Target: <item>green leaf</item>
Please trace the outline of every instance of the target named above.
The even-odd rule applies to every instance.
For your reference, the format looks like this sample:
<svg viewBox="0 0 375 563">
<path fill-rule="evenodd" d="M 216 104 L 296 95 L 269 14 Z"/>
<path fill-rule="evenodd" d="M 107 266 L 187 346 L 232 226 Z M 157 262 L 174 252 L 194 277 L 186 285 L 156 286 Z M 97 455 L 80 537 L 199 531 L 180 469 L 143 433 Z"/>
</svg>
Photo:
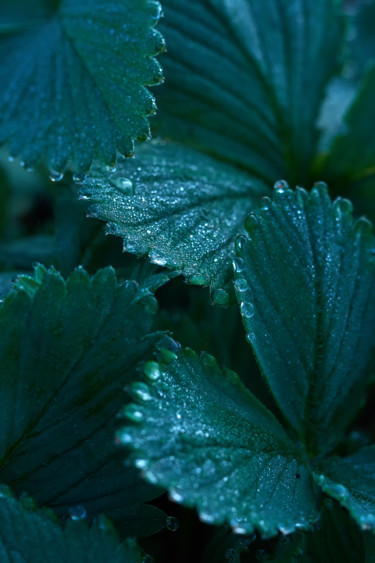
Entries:
<svg viewBox="0 0 375 563">
<path fill-rule="evenodd" d="M 270 560 L 276 563 L 296 563 L 300 561 L 307 563 L 351 563 L 355 561 L 366 563 L 373 563 L 375 556 L 375 537 L 369 532 L 361 532 L 355 523 L 344 510 L 334 504 L 331 500 L 327 499 L 324 504 L 320 521 L 314 525 L 315 530 L 307 533 L 296 532 L 288 542 L 286 538 L 282 539 Z"/>
<path fill-rule="evenodd" d="M 371 224 L 365 219 L 353 220 L 350 201 L 338 198 L 332 205 L 325 185 L 319 184 L 309 193 L 301 188 L 291 191 L 282 181 L 276 184 L 273 201 L 264 198 L 263 207 L 258 214 L 249 216 L 246 223 L 249 236 L 241 236 L 236 243 L 238 257 L 235 262 L 236 291 L 248 339 L 252 345 L 270 388 L 284 415 L 312 454 L 329 451 L 340 441 L 343 432 L 362 404 L 367 380 L 365 372 L 373 339 L 374 305 L 374 259 L 372 249 L 374 243 Z"/>
<path fill-rule="evenodd" d="M 134 378 L 136 365 L 146 354 L 150 354 L 159 335 L 150 331 L 157 304 L 145 282 L 141 289 L 134 280 L 120 285 L 113 270 L 109 268 L 100 271 L 91 279 L 83 269 L 76 269 L 66 282 L 53 270 L 47 271 L 41 266 L 36 269 L 35 278 L 22 276 L 0 308 L 0 363 L 1 367 L 0 392 L 0 405 L 2 416 L 2 431 L 0 441 L 0 481 L 7 483 L 18 493 L 25 491 L 36 499 L 39 504 L 51 507 L 60 515 L 67 515 L 71 507 L 82 504 L 89 517 L 104 512 L 113 519 L 127 523 L 128 534 L 141 535 L 160 529 L 164 524 L 164 515 L 157 508 L 141 504 L 155 497 L 159 491 L 144 484 L 132 467 L 123 467 L 123 453 L 115 447 L 116 414 L 123 403 L 123 387 Z"/>
<path fill-rule="evenodd" d="M 2 488 L 0 502 L 0 557 L 2 561 L 16 563 L 69 563 L 73 561 L 96 563 L 102 563 L 106 561 L 113 563 L 142 563 L 142 553 L 135 541 L 129 539 L 120 544 L 116 532 L 108 520 L 101 518 L 89 528 L 85 522 L 81 520 L 70 521 L 64 529 L 59 524 L 53 513 L 47 511 L 34 509 L 31 499 L 24 499 L 22 503 L 13 498 L 8 490 Z"/>
<path fill-rule="evenodd" d="M 349 184 L 375 174 L 375 142 L 372 125 L 375 119 L 375 113 L 373 101 L 375 94 L 375 65 L 368 70 L 358 94 L 349 108 L 344 118 L 345 130 L 335 141 L 323 164 L 320 173 L 321 177 L 333 179 L 337 182 Z"/>
<path fill-rule="evenodd" d="M 200 285 L 211 285 L 212 289 L 222 290 L 215 294 L 218 301 L 226 299 L 223 289 L 227 291 L 231 289 L 231 260 L 233 256 L 233 244 L 236 234 L 244 230 L 243 221 L 262 193 L 268 193 L 268 189 L 259 181 L 227 165 L 218 163 L 212 159 L 193 150 L 178 146 L 154 142 L 148 144 L 138 151 L 135 160 L 120 164 L 115 175 L 105 176 L 100 172 L 87 180 L 81 191 L 82 196 L 91 200 L 96 205 L 89 209 L 92 215 L 108 222 L 108 232 L 124 238 L 124 249 L 139 255 L 149 254 L 151 261 L 159 265 L 175 269 L 183 274 L 192 283 Z"/>
<path fill-rule="evenodd" d="M 325 492 L 339 501 L 349 512 L 363 530 L 375 530 L 375 446 L 370 446 L 362 449 L 350 456 L 344 458 L 334 457 L 318 463 L 314 472 L 314 476 L 317 482 Z"/>
<path fill-rule="evenodd" d="M 341 21 L 334 0 L 292 0 L 285 2 L 274 0 L 164 0 L 165 17 L 160 27 L 166 39 L 168 51 L 163 59 L 166 81 L 158 92 L 158 123 L 161 135 L 185 142 L 246 169 L 272 184 L 279 176 L 304 182 L 317 141 L 315 123 L 327 81 L 336 70 L 342 35 Z"/>
<path fill-rule="evenodd" d="M 304 527 L 317 517 L 315 496 L 309 472 L 303 463 L 299 453 L 277 420 L 243 385 L 234 372 L 219 369 L 214 358 L 206 353 L 199 358 L 190 348 L 175 353 L 162 350 L 159 362 L 145 363 L 144 372 L 148 385 L 144 396 L 136 392 L 140 383 L 135 383 L 132 391 L 138 401 L 125 408 L 125 414 L 137 424 L 118 431 L 118 440 L 136 450 L 134 454 L 135 465 L 143 470 L 148 481 L 168 488 L 172 499 L 189 507 L 196 507 L 202 521 L 215 524 L 229 523 L 237 533 L 251 533 L 256 529 L 265 537 L 275 536 L 279 530 L 290 533 L 297 527 Z"/>
<path fill-rule="evenodd" d="M 164 49 L 164 40 L 153 28 L 160 15 L 160 5 L 157 1 L 141 0 L 116 1 L 88 0 L 78 3 L 73 0 L 61 0 L 58 8 L 42 10 L 44 17 L 28 23 L 25 29 L 1 36 L 0 55 L 2 62 L 0 73 L 0 83 L 4 86 L 0 98 L 0 143 L 9 142 L 10 155 L 21 155 L 26 167 L 33 165 L 41 158 L 46 161 L 55 180 L 62 177 L 61 173 L 70 159 L 79 171 L 87 171 L 94 157 L 112 166 L 116 160 L 116 149 L 127 156 L 133 152 L 133 139 L 145 139 L 149 133 L 147 116 L 155 112 L 154 99 L 144 86 L 159 83 L 162 79 L 161 68 L 153 57 Z M 39 17 L 40 5 L 35 9 Z"/>
</svg>

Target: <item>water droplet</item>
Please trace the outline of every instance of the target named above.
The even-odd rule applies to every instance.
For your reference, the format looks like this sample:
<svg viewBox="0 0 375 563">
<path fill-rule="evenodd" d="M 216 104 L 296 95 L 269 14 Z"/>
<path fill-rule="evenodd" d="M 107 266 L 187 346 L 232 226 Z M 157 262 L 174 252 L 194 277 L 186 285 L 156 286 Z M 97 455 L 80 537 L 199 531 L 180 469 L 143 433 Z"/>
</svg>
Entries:
<svg viewBox="0 0 375 563">
<path fill-rule="evenodd" d="M 239 235 L 236 240 L 235 243 L 235 249 L 237 254 L 242 254 L 242 253 L 245 249 L 247 246 L 247 242 L 248 244 L 247 238 L 243 235 Z"/>
<path fill-rule="evenodd" d="M 360 519 L 360 525 L 363 531 L 364 530 L 370 530 L 374 529 L 375 525 L 375 518 L 374 514 L 368 513 L 370 514 L 360 516 L 359 521 Z"/>
<path fill-rule="evenodd" d="M 124 428 L 116 431 L 115 436 L 115 443 L 118 444 L 126 444 L 124 445 L 130 444 L 134 441 L 132 436 L 126 428 Z M 123 416 L 122 410 L 119 415 Z"/>
<path fill-rule="evenodd" d="M 235 272 L 239 273 L 243 272 L 245 268 L 243 259 L 238 257 L 233 260 L 233 267 L 235 271 Z"/>
<path fill-rule="evenodd" d="M 289 191 L 289 185 L 287 181 L 283 180 L 279 180 L 275 182 L 274 186 L 274 190 L 279 194 L 284 194 L 288 189 Z"/>
<path fill-rule="evenodd" d="M 116 164 L 109 164 L 105 165 L 105 171 L 111 174 L 111 173 L 115 173 L 117 169 Z"/>
<path fill-rule="evenodd" d="M 263 196 L 259 202 L 259 209 L 263 211 L 268 211 L 270 208 L 272 204 L 272 202 L 270 198 L 266 196 Z"/>
<path fill-rule="evenodd" d="M 170 498 L 174 501 L 178 503 L 182 503 L 184 500 L 184 499 L 183 495 L 179 492 L 175 490 L 171 490 L 170 493 Z"/>
<path fill-rule="evenodd" d="M 157 265 L 160 266 L 166 266 L 167 262 L 167 260 L 166 258 L 161 256 L 154 253 L 150 253 L 149 257 L 151 261 L 152 262 Z"/>
<path fill-rule="evenodd" d="M 235 558 L 235 550 L 231 548 L 230 548 L 225 551 L 225 558 L 228 560 L 234 560 Z"/>
<path fill-rule="evenodd" d="M 346 499 L 348 496 L 348 491 L 344 485 L 340 484 L 334 484 L 330 486 L 329 490 L 330 494 L 334 496 L 336 498 L 342 500 Z"/>
<path fill-rule="evenodd" d="M 180 525 L 179 521 L 176 517 L 170 516 L 168 516 L 166 520 L 166 528 L 170 531 L 174 532 L 178 530 Z"/>
<path fill-rule="evenodd" d="M 249 285 L 246 279 L 244 278 L 238 278 L 235 282 L 235 286 L 237 291 L 240 292 L 245 292 L 249 290 Z"/>
<path fill-rule="evenodd" d="M 212 293 L 212 299 L 215 304 L 220 305 L 228 305 L 230 301 L 230 297 L 228 292 L 222 289 L 215 289 Z"/>
<path fill-rule="evenodd" d="M 258 220 L 256 215 L 252 213 L 246 217 L 244 224 L 245 228 L 249 234 L 252 234 L 257 226 L 258 224 Z"/>
<path fill-rule="evenodd" d="M 75 521 L 82 520 L 86 517 L 86 510 L 83 506 L 79 505 L 75 507 L 70 507 L 68 511 L 71 519 Z"/>
<path fill-rule="evenodd" d="M 156 348 L 160 350 L 161 349 L 165 349 L 169 350 L 173 352 L 177 352 L 181 347 L 180 343 L 175 340 L 169 336 L 167 335 L 163 335 L 156 345 Z"/>
<path fill-rule="evenodd" d="M 125 286 L 129 293 L 133 295 L 134 295 L 138 292 L 139 286 L 138 282 L 135 280 L 128 280 L 125 282 Z"/>
<path fill-rule="evenodd" d="M 337 211 L 338 211 L 342 214 L 347 215 L 352 213 L 353 211 L 353 206 L 350 200 L 343 198 L 339 198 L 335 200 L 334 205 Z"/>
<path fill-rule="evenodd" d="M 149 387 L 144 383 L 142 382 L 136 382 L 131 386 L 130 391 L 133 397 L 141 400 L 142 401 L 150 401 L 152 398 Z"/>
<path fill-rule="evenodd" d="M 86 178 L 86 174 L 83 172 L 78 172 L 73 175 L 73 181 L 78 184 L 82 184 L 85 182 Z"/>
<path fill-rule="evenodd" d="M 52 170 L 52 168 L 49 172 L 49 179 L 53 182 L 59 182 L 63 179 L 64 175 L 64 173 L 60 171 Z"/>
<path fill-rule="evenodd" d="M 125 195 L 128 196 L 132 196 L 134 192 L 133 188 L 133 184 L 131 180 L 127 178 L 123 177 L 116 177 L 118 178 L 113 178 L 110 180 L 111 184 L 119 190 Z"/>
<path fill-rule="evenodd" d="M 122 411 L 123 416 L 124 416 L 130 420 L 135 422 L 139 422 L 143 420 L 144 416 L 143 412 L 140 409 L 137 405 L 131 403 L 126 405 L 125 406 Z"/>
<path fill-rule="evenodd" d="M 142 559 L 142 563 L 155 563 L 155 561 L 153 557 L 151 555 L 147 554 L 145 555 L 144 555 Z"/>
<path fill-rule="evenodd" d="M 249 319 L 253 317 L 254 315 L 254 307 L 252 303 L 248 302 L 242 302 L 240 305 L 241 314 L 247 319 Z"/>
<path fill-rule="evenodd" d="M 16 158 L 12 155 L 8 155 L 8 160 L 9 162 L 13 162 L 15 159 Z"/>
<path fill-rule="evenodd" d="M 143 368 L 143 372 L 146 378 L 150 381 L 155 381 L 159 378 L 161 374 L 160 370 L 159 365 L 157 362 L 153 361 L 149 361 L 144 364 Z"/>
<path fill-rule="evenodd" d="M 138 469 L 143 470 L 148 468 L 149 463 L 147 460 L 139 458 L 135 460 L 134 464 Z"/>
</svg>

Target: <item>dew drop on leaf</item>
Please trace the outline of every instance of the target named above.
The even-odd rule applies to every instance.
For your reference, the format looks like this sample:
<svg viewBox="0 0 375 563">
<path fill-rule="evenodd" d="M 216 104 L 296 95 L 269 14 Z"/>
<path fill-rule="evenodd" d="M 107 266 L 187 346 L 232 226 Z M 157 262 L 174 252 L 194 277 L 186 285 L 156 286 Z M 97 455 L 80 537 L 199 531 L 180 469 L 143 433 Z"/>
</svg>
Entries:
<svg viewBox="0 0 375 563">
<path fill-rule="evenodd" d="M 246 302 L 242 302 L 240 306 L 241 312 L 242 315 L 247 319 L 249 319 L 253 317 L 254 315 L 254 307 L 252 303 Z"/>
<path fill-rule="evenodd" d="M 62 180 L 64 176 L 63 172 L 54 170 L 51 169 L 49 172 L 49 179 L 53 182 L 59 182 Z"/>
<path fill-rule="evenodd" d="M 150 381 L 156 381 L 160 376 L 160 370 L 159 365 L 157 362 L 153 361 L 149 361 L 144 364 L 143 369 L 144 376 Z"/>
<path fill-rule="evenodd" d="M 119 177 L 115 178 L 112 178 L 110 181 L 112 185 L 120 190 L 124 195 L 131 196 L 134 194 L 134 190 L 133 183 L 130 179 L 123 177 Z"/>
<path fill-rule="evenodd" d="M 287 181 L 283 180 L 279 180 L 275 182 L 274 186 L 274 190 L 276 190 L 276 192 L 282 194 L 287 190 L 289 189 L 289 185 Z"/>
<path fill-rule="evenodd" d="M 134 422 L 138 422 L 142 420 L 143 420 L 144 416 L 143 412 L 134 404 L 129 404 L 124 407 L 123 411 L 123 415 L 130 420 Z"/>
<path fill-rule="evenodd" d="M 75 507 L 70 507 L 68 511 L 70 516 L 71 520 L 76 521 L 83 520 L 86 516 L 86 510 L 83 506 L 79 505 Z"/>
<path fill-rule="evenodd" d="M 166 520 L 166 528 L 170 531 L 174 532 L 178 530 L 180 525 L 179 521 L 176 517 L 170 516 L 168 516 Z"/>
<path fill-rule="evenodd" d="M 86 178 L 86 174 L 83 172 L 78 172 L 73 175 L 73 181 L 78 184 L 82 184 L 85 182 Z"/>
<path fill-rule="evenodd" d="M 272 202 L 270 198 L 266 196 L 263 196 L 259 202 L 259 209 L 264 211 L 268 211 L 270 209 L 271 205 Z"/>
</svg>

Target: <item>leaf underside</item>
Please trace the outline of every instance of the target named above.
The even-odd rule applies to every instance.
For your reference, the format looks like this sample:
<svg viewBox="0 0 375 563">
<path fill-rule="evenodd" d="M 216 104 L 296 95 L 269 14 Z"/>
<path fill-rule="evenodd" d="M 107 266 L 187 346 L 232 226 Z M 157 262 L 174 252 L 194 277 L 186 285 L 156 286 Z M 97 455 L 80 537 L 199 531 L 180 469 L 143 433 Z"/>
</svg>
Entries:
<svg viewBox="0 0 375 563">
<path fill-rule="evenodd" d="M 109 176 L 99 171 L 88 178 L 81 190 L 81 195 L 94 203 L 90 210 L 90 214 L 108 222 L 108 232 L 124 238 L 124 250 L 140 255 L 148 254 L 153 263 L 180 271 L 191 283 L 211 286 L 220 300 L 231 288 L 232 273 L 231 264 L 234 254 L 233 245 L 236 235 L 244 230 L 243 223 L 246 216 L 254 207 L 261 194 L 269 193 L 269 189 L 261 182 L 227 165 L 218 163 L 211 158 L 188 148 L 161 142 L 152 142 L 140 148 L 135 158 L 119 164 L 116 174 Z"/>
<path fill-rule="evenodd" d="M 304 527 L 317 517 L 316 501 L 310 476 L 288 436 L 274 417 L 243 385 L 236 374 L 227 370 L 220 370 L 212 356 L 203 353 L 200 359 L 190 348 L 178 352 L 177 356 L 168 351 L 162 352 L 159 361 L 146 363 L 144 373 L 149 384 L 147 393 L 143 397 L 137 394 L 137 383 L 132 396 L 137 399 L 126 412 L 130 419 L 139 423 L 118 430 L 118 440 L 136 450 L 134 456 L 135 464 L 144 471 L 145 479 L 168 488 L 172 499 L 187 506 L 196 507 L 202 520 L 214 524 L 229 523 L 237 533 L 252 533 L 257 528 L 264 538 L 276 535 L 279 530 L 289 534 L 298 526 Z"/>
<path fill-rule="evenodd" d="M 268 384 L 284 415 L 312 454 L 323 453 L 333 448 L 341 438 L 344 430 L 361 405 L 367 380 L 365 372 L 372 342 L 372 328 L 374 317 L 374 267 L 372 226 L 365 218 L 353 221 L 350 202 L 339 198 L 332 204 L 325 186 L 319 184 L 309 193 L 299 187 L 294 192 L 281 183 L 275 191 L 273 201 L 265 200 L 258 214 L 250 216 L 246 223 L 248 235 L 240 237 L 236 243 L 238 257 L 235 263 L 236 290 L 246 331 Z"/>
<path fill-rule="evenodd" d="M 158 530 L 164 525 L 165 517 L 157 508 L 142 504 L 160 493 L 142 481 L 133 467 L 123 467 L 123 454 L 116 449 L 114 442 L 117 413 L 123 403 L 123 387 L 134 378 L 138 362 L 153 349 L 159 334 L 151 332 L 156 301 L 147 287 L 139 288 L 136 282 L 120 285 L 112 268 L 101 270 L 91 279 L 83 269 L 76 269 L 65 283 L 56 271 L 37 267 L 36 278 L 22 277 L 0 308 L 0 359 L 2 375 L 0 390 L 2 429 L 0 444 L 0 481 L 8 484 L 18 493 L 25 491 L 36 499 L 39 504 L 51 507 L 61 516 L 67 515 L 71 506 L 83 505 L 89 517 L 104 513 L 123 524 L 131 535 L 140 535 Z"/>
<path fill-rule="evenodd" d="M 63 529 L 58 523 L 54 515 L 47 511 L 39 510 L 27 506 L 28 499 L 20 502 L 10 496 L 10 493 L 2 488 L 0 502 L 0 558 L 2 562 L 17 563 L 69 563 L 73 561 L 96 563 L 102 563 L 107 560 L 113 563 L 142 563 L 142 553 L 134 540 L 127 540 L 120 544 L 115 531 L 109 522 L 102 518 L 89 528 L 84 521 L 72 521 Z"/>
<path fill-rule="evenodd" d="M 166 82 L 158 92 L 157 132 L 163 136 L 185 142 L 246 169 L 272 184 L 279 176 L 304 183 L 317 142 L 315 123 L 327 81 L 336 71 L 342 36 L 342 24 L 334 1 L 293 0 L 285 2 L 246 0 L 166 0 L 162 3 L 166 15 L 160 26 L 169 49 L 163 59 Z"/>
<path fill-rule="evenodd" d="M 319 463 L 314 473 L 315 479 L 325 492 L 339 501 L 342 506 L 346 508 L 363 530 L 375 530 L 375 446 L 370 446 L 362 449 L 350 456 L 343 458 L 335 457 Z"/>
<path fill-rule="evenodd" d="M 4 87 L 0 96 L 0 143 L 8 142 L 11 155 L 20 155 L 27 168 L 42 158 L 52 170 L 62 171 L 69 160 L 78 171 L 86 171 L 95 157 L 112 166 L 116 160 L 116 150 L 125 155 L 133 153 L 133 139 L 146 139 L 149 128 L 147 116 L 155 112 L 154 99 L 144 86 L 159 83 L 162 79 L 161 68 L 153 57 L 164 49 L 164 42 L 160 34 L 152 28 L 160 16 L 159 2 L 143 0 L 115 1 L 88 0 L 78 3 L 73 0 L 62 0 L 60 7 L 54 14 L 36 9 L 36 14 L 42 12 L 43 16 L 25 23 L 20 15 L 20 29 L 0 37 L 0 55 L 1 61 L 0 82 Z"/>
</svg>

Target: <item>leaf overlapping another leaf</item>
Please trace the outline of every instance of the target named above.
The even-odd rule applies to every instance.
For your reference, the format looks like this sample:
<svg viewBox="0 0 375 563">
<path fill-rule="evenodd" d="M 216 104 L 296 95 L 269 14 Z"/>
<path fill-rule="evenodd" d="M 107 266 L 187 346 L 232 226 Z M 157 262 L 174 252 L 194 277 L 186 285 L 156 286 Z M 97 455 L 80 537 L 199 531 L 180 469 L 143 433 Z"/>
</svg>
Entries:
<svg viewBox="0 0 375 563">
<path fill-rule="evenodd" d="M 272 184 L 277 177 L 286 177 L 291 181 L 304 182 L 316 149 L 317 135 L 315 124 L 327 82 L 337 69 L 342 37 L 342 23 L 335 0 L 291 0 L 287 2 L 246 0 L 164 0 L 165 17 L 160 27 L 167 41 L 168 51 L 163 60 L 166 82 L 158 92 L 158 132 L 163 136 L 184 142 L 248 170 L 255 176 Z"/>
<path fill-rule="evenodd" d="M 1 60 L 0 81 L 4 88 L 0 97 L 0 143 L 8 142 L 11 155 L 21 155 L 26 166 L 32 166 L 42 157 L 51 169 L 56 169 L 53 179 L 59 179 L 68 161 L 72 161 L 76 170 L 83 171 L 88 169 L 93 159 L 97 158 L 113 166 L 116 160 L 116 149 L 127 156 L 133 152 L 133 139 L 147 138 L 149 130 L 147 116 L 155 112 L 154 99 L 144 86 L 161 82 L 162 78 L 161 68 L 153 57 L 164 49 L 164 42 L 160 34 L 152 28 L 160 17 L 160 6 L 158 2 L 146 0 L 111 1 L 88 0 L 78 3 L 73 0 L 62 0 L 58 9 L 52 12 L 35 7 L 38 14 L 42 13 L 45 18 L 24 22 L 20 9 L 20 29 L 16 32 L 0 36 L 0 54 Z M 12 16 L 12 25 L 17 27 L 17 23 Z"/>
<path fill-rule="evenodd" d="M 72 506 L 83 505 L 89 518 L 103 512 L 126 526 L 128 535 L 140 535 L 160 529 L 165 523 L 165 515 L 156 508 L 142 503 L 159 495 L 159 490 L 150 487 L 142 481 L 134 468 L 123 466 L 123 454 L 116 450 L 113 437 L 116 427 L 116 415 L 123 401 L 122 388 L 134 378 L 137 364 L 146 354 L 150 354 L 159 336 L 152 331 L 152 320 L 158 304 L 150 291 L 164 281 L 153 277 L 151 285 L 144 282 L 142 288 L 134 281 L 118 285 L 113 268 L 102 269 L 92 278 L 82 269 L 76 269 L 65 282 L 57 272 L 38 267 L 34 278 L 22 276 L 0 308 L 0 363 L 1 367 L 0 396 L 2 433 L 0 443 L 0 481 L 9 485 L 18 493 L 25 491 L 36 499 L 39 504 L 51 507 L 61 516 L 66 516 Z"/>
<path fill-rule="evenodd" d="M 334 457 L 320 462 L 315 469 L 314 475 L 317 482 L 325 492 L 339 501 L 343 507 L 345 507 L 363 530 L 375 530 L 375 446 L 370 446 L 362 449 L 350 456 L 344 458 Z"/>
<path fill-rule="evenodd" d="M 190 349 L 181 349 L 176 355 L 168 351 L 161 352 L 160 361 L 146 363 L 144 370 L 148 386 L 147 397 L 132 393 L 137 402 L 124 411 L 137 424 L 118 431 L 118 439 L 136 450 L 133 457 L 136 465 L 144 471 L 147 480 L 169 488 L 172 499 L 188 506 L 195 506 L 204 521 L 216 524 L 228 523 L 239 533 L 251 533 L 257 528 L 265 538 L 276 535 L 279 530 L 289 534 L 297 527 L 306 527 L 319 516 L 311 477 L 300 453 L 277 420 L 241 383 L 237 375 L 229 370 L 220 370 L 212 356 L 203 353 L 200 358 Z"/>
<path fill-rule="evenodd" d="M 89 528 L 85 521 L 71 521 L 65 528 L 61 527 L 53 513 L 45 510 L 36 510 L 30 499 L 24 499 L 21 503 L 11 496 L 11 492 L 2 486 L 0 494 L 0 557 L 3 562 L 36 563 L 69 563 L 73 561 L 96 563 L 102 563 L 107 560 L 113 563 L 141 563 L 143 557 L 140 549 L 134 540 L 129 539 L 124 542 L 120 543 L 116 533 L 110 522 L 102 517 Z"/>
<path fill-rule="evenodd" d="M 238 257 L 235 262 L 236 290 L 246 331 L 268 384 L 285 417 L 312 454 L 328 452 L 339 442 L 345 429 L 361 405 L 368 380 L 365 371 L 373 343 L 375 261 L 372 255 L 373 239 L 371 224 L 365 219 L 353 220 L 350 201 L 338 198 L 332 205 L 325 186 L 319 184 L 309 193 L 300 188 L 293 192 L 280 181 L 276 187 L 273 201 L 265 199 L 258 214 L 249 216 L 246 223 L 248 236 L 241 236 L 236 243 Z"/>
<path fill-rule="evenodd" d="M 108 232 L 124 238 L 124 249 L 139 255 L 148 254 L 153 263 L 175 269 L 182 273 L 192 283 L 211 286 L 214 291 L 214 299 L 220 303 L 228 300 L 227 293 L 232 291 L 231 261 L 233 257 L 233 245 L 236 235 L 244 230 L 243 223 L 246 216 L 254 207 L 260 195 L 270 192 L 266 185 L 247 174 L 213 159 L 192 149 L 166 143 L 152 142 L 138 149 L 135 159 L 119 164 L 117 172 L 109 177 L 99 170 L 90 175 L 81 189 L 81 195 L 94 203 L 90 210 L 90 214 L 108 222 Z"/>
</svg>

